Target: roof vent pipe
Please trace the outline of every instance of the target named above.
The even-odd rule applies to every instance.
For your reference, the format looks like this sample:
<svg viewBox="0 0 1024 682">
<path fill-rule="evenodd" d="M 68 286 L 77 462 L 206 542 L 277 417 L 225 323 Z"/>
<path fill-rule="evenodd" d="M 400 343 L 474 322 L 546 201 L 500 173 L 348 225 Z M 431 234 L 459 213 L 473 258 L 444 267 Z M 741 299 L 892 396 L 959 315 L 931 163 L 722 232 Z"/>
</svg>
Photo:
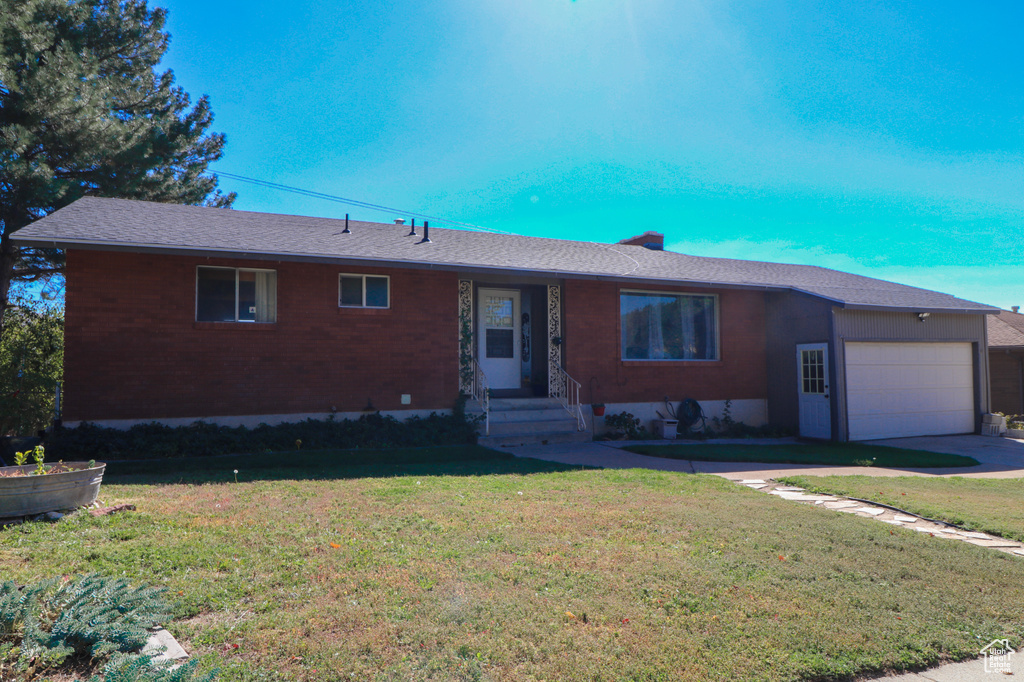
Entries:
<svg viewBox="0 0 1024 682">
<path fill-rule="evenodd" d="M 343 234 L 350 234 L 351 232 L 349 228 L 349 215 L 350 214 L 346 213 L 345 220 L 345 228 L 342 233 Z"/>
<path fill-rule="evenodd" d="M 425 243 L 432 243 L 429 237 L 429 221 L 424 221 L 423 230 L 424 228 L 424 234 L 422 239 L 418 242 L 416 242 L 420 244 Z"/>
<path fill-rule="evenodd" d="M 1020 307 L 1021 306 L 1014 305 L 1016 306 L 1011 306 L 1011 311 L 1014 313 L 1019 313 Z"/>
<path fill-rule="evenodd" d="M 417 236 L 416 230 L 415 227 L 415 218 L 411 218 L 411 231 L 405 236 Z"/>
</svg>

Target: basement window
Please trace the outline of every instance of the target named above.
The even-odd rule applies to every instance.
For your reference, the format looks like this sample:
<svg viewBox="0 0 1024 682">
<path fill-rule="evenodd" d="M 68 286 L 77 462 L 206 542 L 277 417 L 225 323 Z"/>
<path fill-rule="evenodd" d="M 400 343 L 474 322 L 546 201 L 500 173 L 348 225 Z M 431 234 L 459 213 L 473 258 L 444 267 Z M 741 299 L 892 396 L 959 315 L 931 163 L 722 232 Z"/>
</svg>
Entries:
<svg viewBox="0 0 1024 682">
<path fill-rule="evenodd" d="M 622 360 L 718 360 L 717 296 L 654 292 L 622 291 L 620 295 L 621 337 Z"/>
<path fill-rule="evenodd" d="M 198 266 L 197 271 L 196 300 L 196 320 L 200 322 L 247 322 L 276 323 L 276 270 Z"/>
<path fill-rule="evenodd" d="M 390 308 L 390 278 L 386 276 L 380 276 L 349 274 L 340 274 L 339 279 L 339 307 L 382 308 Z"/>
</svg>

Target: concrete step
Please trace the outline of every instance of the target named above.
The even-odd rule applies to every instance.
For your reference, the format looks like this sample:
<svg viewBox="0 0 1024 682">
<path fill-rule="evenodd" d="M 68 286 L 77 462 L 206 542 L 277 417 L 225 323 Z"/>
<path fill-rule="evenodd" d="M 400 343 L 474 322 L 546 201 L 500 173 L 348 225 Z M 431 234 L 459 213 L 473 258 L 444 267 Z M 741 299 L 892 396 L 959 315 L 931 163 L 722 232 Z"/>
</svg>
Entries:
<svg viewBox="0 0 1024 682">
<path fill-rule="evenodd" d="M 530 445 L 591 442 L 592 436 L 589 431 L 580 432 L 574 431 L 570 432 L 540 433 L 518 435 L 482 436 L 478 439 L 478 443 L 486 447 L 497 448 L 507 448 Z"/>
<path fill-rule="evenodd" d="M 537 421 L 556 421 L 565 419 L 569 419 L 575 421 L 561 405 L 554 408 L 531 410 L 492 410 L 490 416 L 491 424 L 500 423 L 532 422 Z"/>
<path fill-rule="evenodd" d="M 490 417 L 492 424 L 496 422 L 513 422 L 546 421 L 568 418 L 572 418 L 567 411 L 556 398 L 533 398 L 531 399 L 493 399 L 490 404 Z M 468 414 L 479 415 L 484 413 L 479 401 L 467 401 L 466 410 Z"/>
<path fill-rule="evenodd" d="M 480 424 L 480 444 L 491 447 L 512 447 L 520 445 L 533 445 L 547 443 L 586 442 L 592 439 L 590 432 L 578 432 L 576 419 L 569 415 L 559 401 L 553 398 L 504 398 L 490 400 L 490 436 L 483 436 L 484 424 Z M 475 400 L 467 404 L 467 413 L 472 414 L 482 414 L 482 407 Z"/>
<path fill-rule="evenodd" d="M 513 435 L 526 435 L 538 433 L 574 432 L 578 429 L 576 420 L 569 418 L 563 409 L 562 415 L 555 419 L 528 421 L 496 421 L 492 412 L 489 431 L 491 436 Z"/>
<path fill-rule="evenodd" d="M 528 411 L 554 409 L 556 408 L 563 409 L 560 402 L 554 398 L 503 398 L 501 399 L 492 399 L 490 404 L 492 413 L 496 411 Z"/>
</svg>

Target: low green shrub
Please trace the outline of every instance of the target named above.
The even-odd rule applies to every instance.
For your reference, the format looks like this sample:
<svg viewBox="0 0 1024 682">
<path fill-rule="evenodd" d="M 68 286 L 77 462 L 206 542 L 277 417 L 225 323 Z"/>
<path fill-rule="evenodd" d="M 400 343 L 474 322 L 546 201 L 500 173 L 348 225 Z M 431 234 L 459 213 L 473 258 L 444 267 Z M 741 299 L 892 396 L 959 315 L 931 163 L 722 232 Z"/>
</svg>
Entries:
<svg viewBox="0 0 1024 682">
<path fill-rule="evenodd" d="M 213 682 L 216 678 L 216 672 L 197 676 L 196 671 L 198 660 L 193 659 L 178 667 L 157 664 L 151 657 L 138 655 L 120 655 L 112 658 L 103 668 L 100 675 L 93 676 L 89 682 Z"/>
<path fill-rule="evenodd" d="M 65 461 L 95 459 L 103 461 L 122 459 L 143 459 L 173 457 L 188 457 L 295 450 L 299 441 L 303 450 L 316 449 L 384 448 L 468 444 L 476 443 L 476 420 L 457 408 L 450 416 L 433 413 L 426 417 L 413 416 L 403 421 L 377 413 L 364 415 L 355 420 L 330 418 L 272 425 L 262 424 L 254 428 L 221 426 L 198 421 L 188 426 L 172 427 L 153 422 L 121 430 L 84 423 L 72 429 L 60 428 L 52 433 L 48 452 Z"/>
<path fill-rule="evenodd" d="M 194 663 L 184 672 L 175 671 L 171 678 L 166 667 L 138 654 L 149 639 L 149 629 L 168 619 L 169 606 L 162 598 L 163 589 L 130 586 L 127 580 L 106 578 L 92 574 L 67 580 L 49 579 L 19 588 L 13 581 L 0 582 L 0 680 L 37 680 L 40 674 L 59 672 L 64 665 L 69 663 L 78 668 L 86 660 L 93 666 L 105 665 L 100 680 L 193 680 Z"/>
<path fill-rule="evenodd" d="M 609 436 L 613 438 L 624 438 L 628 440 L 643 440 L 648 438 L 649 434 L 644 426 L 641 425 L 641 420 L 630 413 L 625 411 L 620 413 L 606 416 L 605 423 L 609 430 Z"/>
<path fill-rule="evenodd" d="M 1007 429 L 1024 429 L 1024 415 L 1013 414 L 994 413 L 1005 417 Z"/>
</svg>

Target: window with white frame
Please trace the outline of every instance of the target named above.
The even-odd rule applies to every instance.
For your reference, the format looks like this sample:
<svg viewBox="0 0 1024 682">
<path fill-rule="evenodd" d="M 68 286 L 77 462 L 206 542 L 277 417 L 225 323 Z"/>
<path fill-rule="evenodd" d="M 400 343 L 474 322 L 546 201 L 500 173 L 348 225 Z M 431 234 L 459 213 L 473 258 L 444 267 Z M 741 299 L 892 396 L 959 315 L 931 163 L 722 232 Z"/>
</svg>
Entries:
<svg viewBox="0 0 1024 682">
<path fill-rule="evenodd" d="M 350 274 L 340 274 L 339 279 L 339 307 L 384 308 L 390 308 L 390 282 L 387 276 Z"/>
<path fill-rule="evenodd" d="M 620 304 L 622 360 L 718 360 L 717 296 L 638 291 L 620 291 Z"/>
<path fill-rule="evenodd" d="M 197 266 L 196 320 L 202 322 L 252 322 L 271 323 L 276 322 L 276 271 L 270 270 L 205 266 Z"/>
</svg>

